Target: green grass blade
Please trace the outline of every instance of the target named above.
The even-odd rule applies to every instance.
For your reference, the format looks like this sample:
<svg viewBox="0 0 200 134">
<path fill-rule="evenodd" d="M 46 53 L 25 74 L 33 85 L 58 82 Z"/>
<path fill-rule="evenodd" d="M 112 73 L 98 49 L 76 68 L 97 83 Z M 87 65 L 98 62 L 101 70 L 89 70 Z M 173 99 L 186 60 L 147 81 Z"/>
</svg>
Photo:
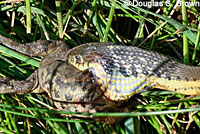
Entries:
<svg viewBox="0 0 200 134">
<path fill-rule="evenodd" d="M 57 18 L 58 26 L 59 38 L 62 39 L 63 37 L 63 29 L 62 16 L 62 11 L 61 4 L 61 0 L 56 0 L 56 4 Z"/>
<path fill-rule="evenodd" d="M 30 0 L 26 0 L 26 17 L 27 29 L 27 33 L 31 33 L 31 11 Z"/>
<path fill-rule="evenodd" d="M 115 8 L 113 4 L 110 9 L 110 11 L 109 15 L 108 20 L 104 34 L 103 40 L 101 41 L 105 42 L 109 39 L 106 38 L 108 37 L 108 33 L 109 33 L 112 21 L 114 14 Z"/>
<path fill-rule="evenodd" d="M 34 59 L 21 54 L 6 47 L 0 45 L 0 52 L 6 53 L 7 54 L 18 59 L 28 63 L 36 67 L 39 67 L 39 61 Z"/>
<path fill-rule="evenodd" d="M 185 64 L 189 64 L 189 47 L 187 35 L 184 33 L 183 34 L 183 52 L 184 62 Z M 182 0 L 182 4 L 183 2 L 182 7 L 182 11 L 183 25 L 187 26 L 188 24 L 187 15 L 187 11 L 185 5 L 185 0 Z"/>
<path fill-rule="evenodd" d="M 127 134 L 138 134 L 136 133 L 134 128 L 136 127 L 134 126 L 138 124 L 134 124 L 134 118 L 128 118 L 125 122 L 125 129 Z"/>
</svg>

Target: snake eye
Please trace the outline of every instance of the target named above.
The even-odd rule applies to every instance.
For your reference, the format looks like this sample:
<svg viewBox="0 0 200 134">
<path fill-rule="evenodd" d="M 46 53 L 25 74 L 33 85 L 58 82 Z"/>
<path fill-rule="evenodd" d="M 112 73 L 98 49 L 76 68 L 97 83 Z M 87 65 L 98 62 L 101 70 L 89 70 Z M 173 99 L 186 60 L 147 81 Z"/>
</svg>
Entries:
<svg viewBox="0 0 200 134">
<path fill-rule="evenodd" d="M 75 56 L 76 62 L 77 63 L 79 64 L 84 62 L 83 59 L 84 58 L 80 55 L 77 55 Z"/>
</svg>

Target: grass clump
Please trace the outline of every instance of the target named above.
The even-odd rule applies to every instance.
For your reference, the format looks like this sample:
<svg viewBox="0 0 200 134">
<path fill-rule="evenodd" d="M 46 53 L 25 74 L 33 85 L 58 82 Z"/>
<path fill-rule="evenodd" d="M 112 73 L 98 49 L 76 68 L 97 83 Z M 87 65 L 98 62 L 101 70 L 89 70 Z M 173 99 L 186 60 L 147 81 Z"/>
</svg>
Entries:
<svg viewBox="0 0 200 134">
<path fill-rule="evenodd" d="M 169 56 L 175 58 L 181 62 L 197 66 L 199 63 L 199 24 L 198 11 L 199 7 L 194 6 L 184 7 L 179 7 L 176 0 L 171 1 L 169 6 L 163 1 L 163 6 L 149 8 L 141 7 L 126 6 L 124 2 L 130 2 L 132 1 L 96 0 L 88 1 L 72 0 L 62 1 L 28 0 L 24 1 L 18 0 L 13 2 L 11 1 L 0 1 L 0 33 L 5 36 L 17 41 L 25 43 L 35 41 L 39 39 L 48 40 L 57 40 L 62 39 L 71 46 L 75 46 L 89 42 L 103 42 L 110 41 L 118 44 L 138 46 L 150 50 L 154 50 Z M 190 97 L 179 94 L 166 91 L 152 90 L 134 96 L 134 100 L 135 110 L 131 113 L 94 113 L 93 116 L 127 116 L 127 118 L 118 124 L 112 125 L 101 124 L 92 120 L 77 120 L 67 119 L 60 114 L 66 112 L 53 110 L 53 103 L 48 98 L 38 94 L 15 95 L 13 94 L 0 95 L 0 132 L 7 133 L 88 133 L 120 133 L 124 134 L 129 133 L 151 133 L 186 133 L 190 131 L 196 133 L 200 131 L 199 114 L 199 96 L 194 97 Z M 26 79 L 39 65 L 40 59 L 34 59 L 0 46 L 0 74 L 2 77 L 9 76 L 19 79 Z M 67 112 L 69 114 L 87 114 L 85 113 L 73 113 Z"/>
</svg>

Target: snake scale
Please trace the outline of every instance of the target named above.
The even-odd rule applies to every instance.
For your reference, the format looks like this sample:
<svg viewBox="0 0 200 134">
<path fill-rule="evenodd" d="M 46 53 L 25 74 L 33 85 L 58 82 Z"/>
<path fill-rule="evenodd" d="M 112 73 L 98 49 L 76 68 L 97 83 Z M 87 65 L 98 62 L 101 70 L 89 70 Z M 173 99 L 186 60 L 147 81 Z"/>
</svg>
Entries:
<svg viewBox="0 0 200 134">
<path fill-rule="evenodd" d="M 105 96 L 109 99 L 115 101 L 123 101 L 128 99 L 136 93 L 147 90 L 147 89 L 156 88 L 173 91 L 184 94 L 189 95 L 200 95 L 200 68 L 182 64 L 172 59 L 158 53 L 131 46 L 125 46 L 117 45 L 113 43 L 87 43 L 71 49 L 68 55 L 68 62 L 80 70 L 89 70 L 94 76 L 97 81 L 100 85 L 103 91 Z"/>
</svg>

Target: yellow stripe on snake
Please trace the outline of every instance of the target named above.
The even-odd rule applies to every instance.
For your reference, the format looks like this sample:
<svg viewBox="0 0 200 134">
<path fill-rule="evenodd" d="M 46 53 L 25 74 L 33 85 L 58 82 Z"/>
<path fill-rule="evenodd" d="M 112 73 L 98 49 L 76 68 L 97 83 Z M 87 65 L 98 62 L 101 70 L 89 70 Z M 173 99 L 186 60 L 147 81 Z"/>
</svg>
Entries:
<svg viewBox="0 0 200 134">
<path fill-rule="evenodd" d="M 136 93 L 147 90 L 147 89 L 156 88 L 173 91 L 188 95 L 200 95 L 200 68 L 182 64 L 174 60 L 155 52 L 144 50 L 136 47 L 116 45 L 112 43 L 88 43 L 71 49 L 68 55 L 68 62 L 80 70 L 84 70 L 89 69 L 92 73 L 97 81 L 101 86 L 102 91 L 106 97 L 114 101 L 122 101 L 128 99 Z"/>
</svg>

